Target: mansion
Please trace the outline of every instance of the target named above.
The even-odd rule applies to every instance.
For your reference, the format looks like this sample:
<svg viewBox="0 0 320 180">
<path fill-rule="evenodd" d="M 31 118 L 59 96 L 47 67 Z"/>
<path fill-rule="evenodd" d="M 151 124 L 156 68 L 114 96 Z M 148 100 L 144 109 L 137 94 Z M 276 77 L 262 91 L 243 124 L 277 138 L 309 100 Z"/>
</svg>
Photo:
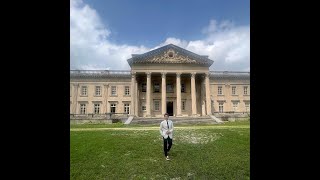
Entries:
<svg viewBox="0 0 320 180">
<path fill-rule="evenodd" d="M 250 72 L 209 71 L 209 67 L 214 63 L 207 56 L 199 55 L 174 45 L 170 44 L 142 54 L 133 54 L 127 61 L 132 70 L 70 70 L 70 114 L 77 115 L 101 115 L 109 113 L 124 113 L 136 117 L 163 117 L 164 113 L 168 112 L 170 116 L 180 117 L 187 116 L 204 116 L 218 114 L 244 114 L 250 112 Z"/>
</svg>

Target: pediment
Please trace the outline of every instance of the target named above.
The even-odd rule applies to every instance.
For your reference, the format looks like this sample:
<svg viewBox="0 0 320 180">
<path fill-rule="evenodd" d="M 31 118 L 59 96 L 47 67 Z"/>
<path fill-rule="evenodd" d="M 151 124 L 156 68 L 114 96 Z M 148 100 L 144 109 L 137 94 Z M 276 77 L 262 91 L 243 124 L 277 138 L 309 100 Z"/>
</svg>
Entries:
<svg viewBox="0 0 320 180">
<path fill-rule="evenodd" d="M 211 66 L 213 62 L 212 60 L 208 59 L 208 56 L 204 56 L 198 55 L 194 53 L 172 44 L 170 44 L 160 48 L 147 52 L 143 54 L 134 54 L 133 53 L 132 58 L 128 59 L 128 62 L 130 66 L 133 64 L 145 64 L 143 63 L 156 64 L 204 64 L 208 66 Z"/>
</svg>

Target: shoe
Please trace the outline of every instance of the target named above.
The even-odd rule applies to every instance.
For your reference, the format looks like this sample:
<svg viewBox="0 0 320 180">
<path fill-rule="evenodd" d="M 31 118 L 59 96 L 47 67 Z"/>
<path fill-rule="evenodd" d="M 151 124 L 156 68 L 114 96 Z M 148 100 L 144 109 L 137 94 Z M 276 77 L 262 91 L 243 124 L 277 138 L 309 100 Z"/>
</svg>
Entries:
<svg viewBox="0 0 320 180">
<path fill-rule="evenodd" d="M 166 160 L 170 160 L 168 155 L 166 158 Z"/>
</svg>

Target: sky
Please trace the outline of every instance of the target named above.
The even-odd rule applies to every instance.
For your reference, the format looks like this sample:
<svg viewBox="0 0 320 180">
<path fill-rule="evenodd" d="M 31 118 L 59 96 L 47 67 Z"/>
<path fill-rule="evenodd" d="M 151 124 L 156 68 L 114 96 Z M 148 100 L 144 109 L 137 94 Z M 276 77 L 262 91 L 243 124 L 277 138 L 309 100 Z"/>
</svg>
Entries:
<svg viewBox="0 0 320 180">
<path fill-rule="evenodd" d="M 210 59 L 214 61 L 209 70 L 222 71 L 250 71 L 250 4 L 249 0 L 70 0 L 70 69 L 89 70 L 131 70 L 126 60 L 131 58 L 131 54 L 141 54 L 168 44 L 173 44 L 193 52 L 200 55 L 208 55 Z"/>
</svg>

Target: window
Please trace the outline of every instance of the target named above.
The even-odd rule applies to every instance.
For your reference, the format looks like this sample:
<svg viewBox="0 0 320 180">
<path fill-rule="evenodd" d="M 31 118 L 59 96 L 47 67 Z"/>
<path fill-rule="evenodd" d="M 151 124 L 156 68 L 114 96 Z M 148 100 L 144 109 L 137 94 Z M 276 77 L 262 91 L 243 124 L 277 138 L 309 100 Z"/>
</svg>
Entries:
<svg viewBox="0 0 320 180">
<path fill-rule="evenodd" d="M 182 107 L 181 107 L 184 112 L 186 109 L 186 101 L 184 99 L 182 102 Z"/>
<path fill-rule="evenodd" d="M 101 96 L 101 86 L 96 86 L 95 89 L 95 95 L 97 96 Z"/>
<path fill-rule="evenodd" d="M 80 104 L 80 114 L 86 114 L 86 104 Z"/>
<path fill-rule="evenodd" d="M 94 104 L 94 114 L 100 114 L 100 104 Z"/>
<path fill-rule="evenodd" d="M 219 102 L 219 113 L 223 113 L 223 102 Z"/>
<path fill-rule="evenodd" d="M 222 86 L 218 86 L 218 95 L 222 95 Z"/>
<path fill-rule="evenodd" d="M 185 83 L 181 83 L 181 92 L 185 93 L 185 89 L 186 91 L 185 87 Z"/>
<path fill-rule="evenodd" d="M 124 112 L 128 114 L 129 114 L 130 107 L 128 103 L 125 103 L 124 106 Z"/>
<path fill-rule="evenodd" d="M 142 106 L 140 107 L 142 107 L 142 111 L 146 111 L 146 102 L 144 102 L 146 101 L 142 102 Z"/>
<path fill-rule="evenodd" d="M 173 93 L 174 92 L 174 88 L 173 83 L 168 83 L 167 86 L 166 91 L 169 93 Z"/>
<path fill-rule="evenodd" d="M 160 111 L 160 101 L 159 100 L 155 100 L 154 103 L 154 110 L 156 111 Z"/>
<path fill-rule="evenodd" d="M 250 112 L 250 102 L 245 102 L 245 104 L 246 112 Z"/>
<path fill-rule="evenodd" d="M 129 86 L 125 86 L 125 95 L 130 95 L 130 90 Z"/>
<path fill-rule="evenodd" d="M 87 96 L 87 86 L 82 86 L 81 89 L 81 95 L 83 96 Z"/>
<path fill-rule="evenodd" d="M 142 92 L 146 92 L 146 83 L 141 83 L 141 86 Z"/>
<path fill-rule="evenodd" d="M 233 102 L 233 111 L 236 112 L 237 112 L 238 106 L 238 102 Z"/>
<path fill-rule="evenodd" d="M 115 113 L 116 111 L 116 103 L 111 103 L 110 110 L 111 113 Z"/>
<path fill-rule="evenodd" d="M 247 89 L 248 91 L 248 86 L 244 86 L 244 95 L 247 95 L 248 94 Z"/>
<path fill-rule="evenodd" d="M 112 86 L 111 89 L 111 95 L 113 96 L 117 95 L 116 89 L 117 91 L 116 86 Z"/>
<path fill-rule="evenodd" d="M 161 92 L 160 91 L 160 86 L 159 82 L 154 82 L 154 88 L 153 88 L 155 93 Z"/>
<path fill-rule="evenodd" d="M 232 95 L 236 95 L 236 86 L 232 86 Z"/>
</svg>

